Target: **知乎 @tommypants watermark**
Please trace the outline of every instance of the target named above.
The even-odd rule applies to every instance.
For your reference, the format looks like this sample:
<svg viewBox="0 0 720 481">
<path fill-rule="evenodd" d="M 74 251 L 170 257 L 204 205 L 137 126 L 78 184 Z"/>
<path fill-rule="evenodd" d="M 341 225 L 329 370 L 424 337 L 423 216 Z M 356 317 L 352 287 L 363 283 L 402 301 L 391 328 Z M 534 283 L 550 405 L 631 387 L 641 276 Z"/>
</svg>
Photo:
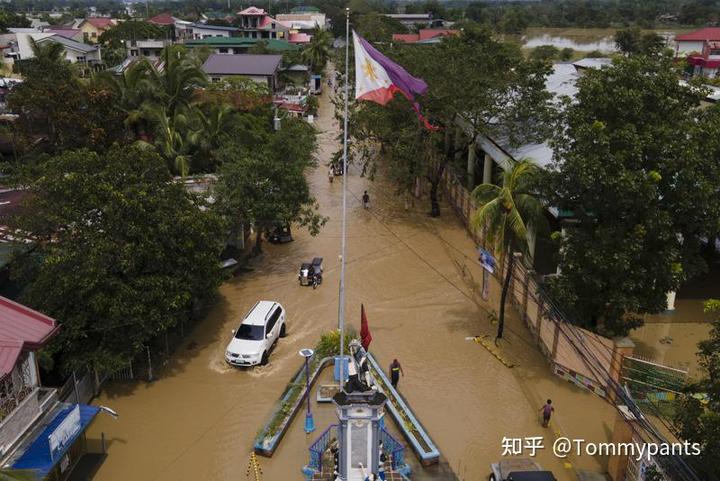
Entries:
<svg viewBox="0 0 720 481">
<path fill-rule="evenodd" d="M 582 438 L 572 439 L 565 437 L 559 437 L 552 443 L 552 450 L 554 455 L 560 458 L 565 458 L 570 455 L 579 456 L 586 455 L 613 456 L 618 455 L 631 457 L 638 461 L 644 458 L 648 460 L 657 455 L 665 456 L 669 455 L 696 456 L 701 453 L 701 444 L 688 442 L 678 443 L 646 443 L 642 442 L 612 443 L 603 443 L 589 442 Z M 534 457 L 539 450 L 545 449 L 544 437 L 538 436 L 519 438 L 512 438 L 502 437 L 502 456 L 514 456 L 523 455 Z"/>
</svg>

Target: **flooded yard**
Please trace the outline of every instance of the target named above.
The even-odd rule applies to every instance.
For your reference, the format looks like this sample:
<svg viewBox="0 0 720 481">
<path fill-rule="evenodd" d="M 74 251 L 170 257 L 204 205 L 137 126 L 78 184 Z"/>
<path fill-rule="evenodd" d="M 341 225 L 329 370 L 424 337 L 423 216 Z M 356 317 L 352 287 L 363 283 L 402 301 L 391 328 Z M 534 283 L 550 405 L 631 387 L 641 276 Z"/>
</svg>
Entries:
<svg viewBox="0 0 720 481">
<path fill-rule="evenodd" d="M 445 205 L 442 218 L 428 218 L 424 201 L 407 211 L 392 186 L 380 180 L 371 182 L 352 172 L 349 177 L 346 298 L 348 323 L 359 329 L 360 303 L 365 305 L 373 338 L 370 350 L 384 367 L 397 357 L 406 371 L 399 388 L 460 480 L 486 479 L 490 463 L 500 459 L 502 437 L 545 436 L 545 447 L 559 434 L 596 441 L 608 441 L 615 418 L 613 407 L 597 397 L 554 376 L 545 358 L 539 353 L 522 323 L 510 314 L 502 353 L 518 366 L 509 370 L 479 344 L 465 341 L 465 337 L 492 333 L 496 328 L 487 321 L 488 309 L 497 310 L 498 285 L 492 284 L 491 304 L 481 302 L 477 285 L 481 277 L 474 246 L 465 229 Z M 253 262 L 253 270 L 222 285 L 218 299 L 205 319 L 197 323 L 167 364 L 158 371 L 156 382 L 111 383 L 96 402 L 113 408 L 121 415 L 117 421 L 103 415 L 96 420 L 87 436 L 97 438 L 104 432 L 109 442 L 108 457 L 95 478 L 99 481 L 216 481 L 244 479 L 254 438 L 289 379 L 302 363 L 298 349 L 314 346 L 321 332 L 336 328 L 339 266 L 341 182 L 328 183 L 325 165 L 335 148 L 337 129 L 325 94 L 320 100 L 320 166 L 309 173 L 311 186 L 329 222 L 316 239 L 299 230 L 294 231 L 295 242 L 281 246 L 265 245 L 265 255 Z M 223 360 L 224 347 L 242 315 L 259 299 L 280 301 L 287 310 L 288 336 L 280 341 L 267 366 L 248 370 L 231 369 Z M 328 425 L 337 421 L 332 407 L 313 404 L 317 432 L 307 436 L 303 431 L 303 415 L 297 417 L 272 459 L 260 458 L 265 480 L 302 480 L 300 470 L 308 461 L 308 447 Z M 575 480 L 574 468 L 602 471 L 606 460 L 591 457 L 560 462 L 547 448 L 539 453 L 538 461 L 561 481 Z M 325 257 L 324 283 L 316 290 L 297 285 L 296 269 L 314 256 Z M 555 423 L 547 430 L 540 426 L 539 409 L 548 397 L 556 407 Z M 360 196 L 368 189 L 373 207 L 368 211 L 361 208 Z M 416 479 L 449 479 L 418 468 Z"/>
</svg>

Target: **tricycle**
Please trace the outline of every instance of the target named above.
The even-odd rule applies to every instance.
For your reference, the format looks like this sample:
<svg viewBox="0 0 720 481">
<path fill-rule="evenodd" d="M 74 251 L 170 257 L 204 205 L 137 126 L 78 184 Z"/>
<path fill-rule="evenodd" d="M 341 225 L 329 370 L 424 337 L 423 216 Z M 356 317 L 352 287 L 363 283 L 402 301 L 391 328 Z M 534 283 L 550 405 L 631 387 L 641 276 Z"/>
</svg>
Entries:
<svg viewBox="0 0 720 481">
<path fill-rule="evenodd" d="M 322 281 L 323 268 L 322 266 L 323 258 L 319 257 L 315 257 L 311 262 L 302 263 L 299 271 L 298 278 L 300 285 L 305 286 L 312 285 L 314 290 Z"/>
</svg>

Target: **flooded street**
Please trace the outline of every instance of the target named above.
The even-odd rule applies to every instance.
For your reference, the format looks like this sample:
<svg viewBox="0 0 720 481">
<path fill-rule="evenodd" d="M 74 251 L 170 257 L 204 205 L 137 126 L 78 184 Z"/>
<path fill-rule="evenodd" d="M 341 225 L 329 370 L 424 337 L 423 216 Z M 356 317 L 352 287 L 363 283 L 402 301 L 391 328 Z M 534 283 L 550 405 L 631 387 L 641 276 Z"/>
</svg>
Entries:
<svg viewBox="0 0 720 481">
<path fill-rule="evenodd" d="M 549 364 L 538 351 L 524 325 L 510 312 L 503 354 L 518 366 L 509 370 L 479 344 L 465 341 L 465 337 L 492 333 L 496 327 L 487 322 L 487 309 L 497 310 L 498 286 L 492 283 L 491 304 L 482 304 L 479 294 L 480 270 L 471 238 L 446 205 L 441 219 L 428 218 L 425 199 L 407 212 L 392 186 L 380 179 L 372 182 L 351 172 L 348 187 L 348 250 L 346 288 L 347 322 L 359 330 L 360 304 L 365 303 L 373 340 L 370 350 L 386 369 L 393 357 L 401 360 L 405 373 L 398 386 L 460 480 L 486 479 L 490 463 L 500 459 L 502 437 L 545 436 L 545 447 L 549 447 L 555 434 L 607 442 L 615 419 L 613 408 L 599 398 L 552 375 Z M 340 238 L 341 177 L 329 184 L 325 165 L 336 148 L 337 129 L 326 93 L 320 98 L 318 167 L 308 173 L 312 189 L 329 221 L 316 239 L 300 229 L 294 231 L 295 242 L 279 246 L 264 244 L 265 254 L 252 263 L 253 270 L 222 285 L 218 299 L 205 319 L 196 324 L 166 366 L 158 370 L 156 382 L 114 383 L 106 386 L 96 403 L 111 407 L 121 414 L 118 420 L 98 416 L 87 436 L 98 439 L 103 431 L 109 442 L 108 457 L 97 474 L 96 481 L 217 481 L 244 479 L 253 440 L 288 381 L 301 364 L 298 349 L 314 346 L 322 332 L 336 328 Z M 243 314 L 259 299 L 276 300 L 287 309 L 288 336 L 280 341 L 267 366 L 245 371 L 228 367 L 223 360 L 224 348 Z M 299 480 L 308 458 L 307 448 L 328 425 L 337 421 L 332 407 L 313 404 L 317 431 L 306 437 L 302 427 L 303 415 L 298 416 L 272 459 L 260 458 L 265 480 Z M 590 458 L 571 459 L 567 466 L 545 449 L 537 459 L 561 481 L 575 480 L 573 468 L 603 470 L 606 460 Z M 324 282 L 317 290 L 297 285 L 297 266 L 317 255 L 325 258 Z M 539 409 L 549 396 L 556 407 L 555 424 L 548 430 L 540 426 Z M 367 188 L 373 206 L 368 212 L 362 208 L 360 198 Z M 431 473 L 418 472 L 414 479 L 432 479 Z M 406 457 L 414 456 L 408 447 Z"/>
<path fill-rule="evenodd" d="M 543 45 L 553 45 L 559 49 L 568 48 L 581 52 L 599 51 L 605 53 L 611 53 L 616 51 L 614 36 L 617 29 L 610 28 L 529 28 L 519 40 L 524 48 L 533 48 Z M 686 29 L 656 29 L 655 32 L 665 38 L 668 46 L 674 49 L 673 39 L 678 33 L 683 33 Z"/>
</svg>

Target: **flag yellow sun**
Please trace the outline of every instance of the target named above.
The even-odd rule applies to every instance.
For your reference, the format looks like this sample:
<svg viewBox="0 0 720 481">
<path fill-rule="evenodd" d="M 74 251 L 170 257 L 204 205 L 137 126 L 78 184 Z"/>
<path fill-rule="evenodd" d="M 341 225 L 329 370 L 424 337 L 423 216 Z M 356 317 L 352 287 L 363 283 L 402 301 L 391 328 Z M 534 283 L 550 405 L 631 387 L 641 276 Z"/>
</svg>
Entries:
<svg viewBox="0 0 720 481">
<path fill-rule="evenodd" d="M 374 81 L 378 79 L 377 75 L 374 70 L 373 66 L 367 59 L 364 65 L 364 71 L 367 77 Z"/>
</svg>

